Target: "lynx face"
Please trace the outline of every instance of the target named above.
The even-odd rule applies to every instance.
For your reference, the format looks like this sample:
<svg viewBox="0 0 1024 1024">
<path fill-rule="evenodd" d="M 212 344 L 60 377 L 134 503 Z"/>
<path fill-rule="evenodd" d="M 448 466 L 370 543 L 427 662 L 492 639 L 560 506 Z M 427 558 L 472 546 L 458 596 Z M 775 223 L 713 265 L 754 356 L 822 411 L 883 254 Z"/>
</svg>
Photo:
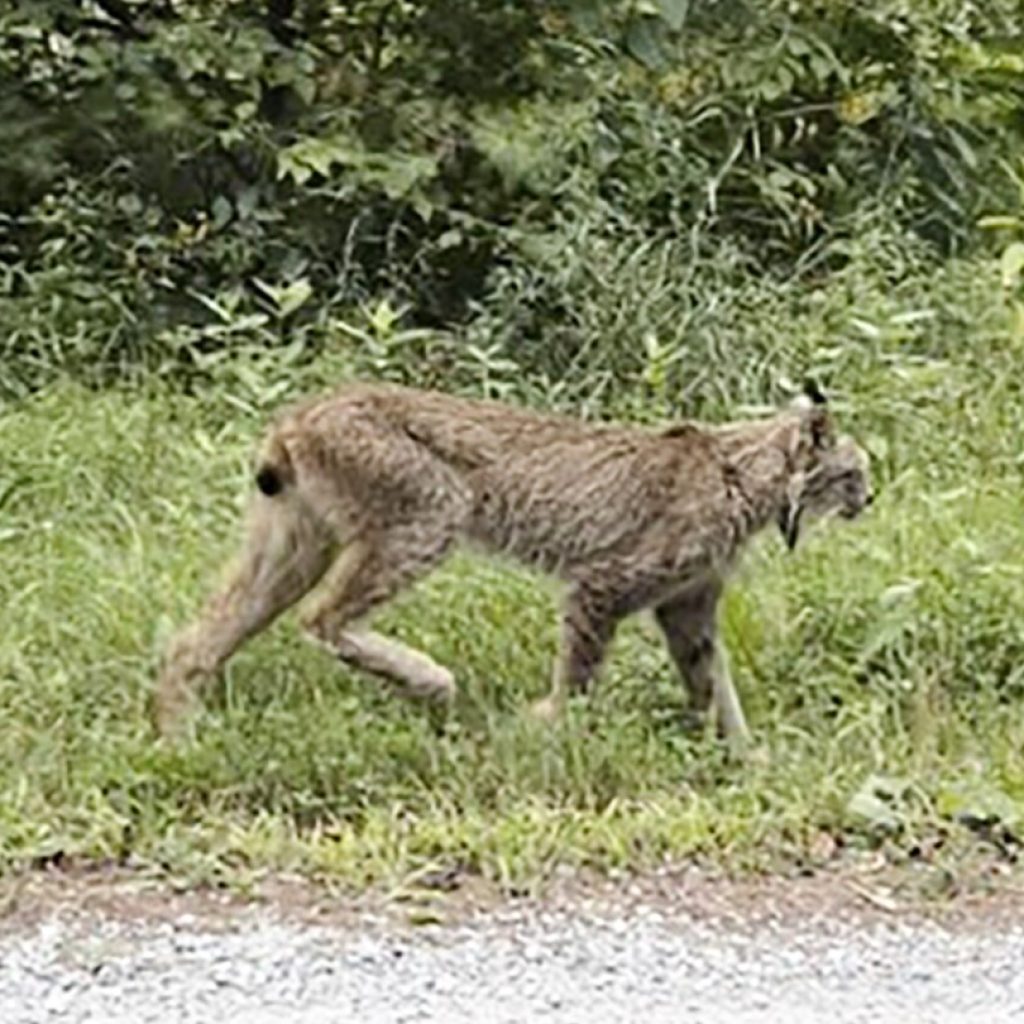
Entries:
<svg viewBox="0 0 1024 1024">
<path fill-rule="evenodd" d="M 814 463 L 803 476 L 779 515 L 779 524 L 789 548 L 794 549 L 803 523 L 836 515 L 845 519 L 854 519 L 873 502 L 874 497 L 869 474 L 869 459 L 866 452 L 849 437 L 842 436 L 834 444 L 821 450 Z"/>
</svg>

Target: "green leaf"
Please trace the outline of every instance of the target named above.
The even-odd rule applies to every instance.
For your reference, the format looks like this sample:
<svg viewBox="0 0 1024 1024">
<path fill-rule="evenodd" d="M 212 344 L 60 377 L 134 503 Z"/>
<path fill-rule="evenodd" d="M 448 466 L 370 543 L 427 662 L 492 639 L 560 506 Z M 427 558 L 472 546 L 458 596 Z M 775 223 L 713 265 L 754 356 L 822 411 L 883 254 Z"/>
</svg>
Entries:
<svg viewBox="0 0 1024 1024">
<path fill-rule="evenodd" d="M 218 195 L 214 200 L 212 206 L 213 223 L 216 228 L 221 228 L 229 222 L 233 213 L 233 206 L 229 199 L 222 195 Z"/>
<path fill-rule="evenodd" d="M 311 297 L 313 290 L 307 279 L 303 278 L 296 281 L 279 291 L 276 297 L 280 316 L 285 317 L 296 310 Z"/>
<path fill-rule="evenodd" d="M 658 0 L 657 4 L 661 17 L 671 30 L 676 31 L 681 29 L 685 21 L 688 12 L 689 0 Z"/>
<path fill-rule="evenodd" d="M 143 208 L 142 200 L 134 193 L 128 193 L 118 198 L 117 204 L 121 211 L 126 215 L 130 217 L 136 217 L 142 212 Z"/>
<path fill-rule="evenodd" d="M 398 155 L 380 158 L 376 161 L 378 165 L 369 176 L 378 182 L 389 199 L 399 199 L 409 194 L 415 186 L 433 177 L 437 166 L 435 158 L 426 156 Z"/>
<path fill-rule="evenodd" d="M 412 909 L 408 915 L 408 923 L 415 927 L 422 927 L 432 925 L 439 925 L 444 923 L 444 917 L 439 911 L 431 907 L 421 907 Z"/>
<path fill-rule="evenodd" d="M 316 82 L 312 77 L 304 75 L 296 75 L 293 80 L 292 85 L 299 97 L 308 105 L 312 104 L 316 97 Z"/>
<path fill-rule="evenodd" d="M 349 165 L 361 162 L 362 154 L 353 148 L 345 137 L 336 137 L 323 138 L 311 137 L 300 140 L 280 151 L 277 158 L 279 178 L 291 177 L 299 184 L 303 184 L 315 173 L 327 178 L 335 164 Z"/>
<path fill-rule="evenodd" d="M 978 226 L 985 229 L 1017 229 L 1024 226 L 1019 218 L 1008 215 L 991 215 L 981 217 L 978 221 Z"/>
<path fill-rule="evenodd" d="M 444 250 L 459 246 L 463 240 L 463 235 L 460 229 L 456 228 L 451 228 L 443 232 L 438 239 L 437 244 L 439 249 Z"/>
<path fill-rule="evenodd" d="M 367 319 L 375 337 L 385 337 L 390 335 L 401 316 L 401 311 L 393 308 L 386 298 L 378 302 L 376 306 L 367 310 Z"/>
<path fill-rule="evenodd" d="M 297 185 L 302 185 L 312 177 L 313 171 L 305 163 L 298 159 L 289 148 L 278 153 L 277 158 L 277 179 L 291 178 Z"/>
<path fill-rule="evenodd" d="M 998 786 L 981 780 L 971 783 L 960 783 L 941 789 L 936 796 L 936 810 L 944 817 L 962 821 L 970 819 L 998 822 L 1015 829 L 1020 826 L 1022 818 L 1020 805 Z"/>
<path fill-rule="evenodd" d="M 1002 255 L 1001 262 L 1001 274 L 1003 288 L 1012 289 L 1018 284 L 1024 265 L 1024 242 L 1014 242 L 1007 246 Z"/>
<path fill-rule="evenodd" d="M 434 204 L 418 189 L 410 194 L 409 201 L 416 213 L 424 223 L 429 223 L 433 215 L 435 208 Z"/>
<path fill-rule="evenodd" d="M 602 0 L 570 0 L 567 11 L 570 21 L 575 29 L 586 34 L 597 34 L 602 26 Z"/>
<path fill-rule="evenodd" d="M 313 290 L 307 279 L 301 278 L 284 287 L 276 287 L 258 278 L 254 278 L 254 283 L 276 306 L 278 317 L 284 318 L 304 304 L 312 296 Z"/>
<path fill-rule="evenodd" d="M 905 809 L 903 802 L 907 788 L 906 781 L 882 775 L 871 775 L 864 782 L 858 791 L 852 796 L 847 805 L 847 814 L 873 829 L 895 831 L 905 823 Z"/>
<path fill-rule="evenodd" d="M 667 63 L 667 57 L 662 44 L 662 24 L 659 19 L 648 17 L 642 17 L 632 20 L 626 35 L 626 47 L 630 54 L 643 65 L 652 70 L 663 69 Z"/>
</svg>

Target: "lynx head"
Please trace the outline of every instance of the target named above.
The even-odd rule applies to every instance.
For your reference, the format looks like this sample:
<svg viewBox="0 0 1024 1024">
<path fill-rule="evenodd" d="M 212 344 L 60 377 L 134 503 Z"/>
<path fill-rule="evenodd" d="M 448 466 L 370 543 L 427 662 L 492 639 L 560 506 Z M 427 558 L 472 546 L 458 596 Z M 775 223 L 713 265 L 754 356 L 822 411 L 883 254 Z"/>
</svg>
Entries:
<svg viewBox="0 0 1024 1024">
<path fill-rule="evenodd" d="M 792 435 L 790 455 L 793 472 L 785 499 L 779 511 L 778 522 L 788 547 L 795 548 L 802 526 L 811 521 L 837 515 L 846 519 L 856 518 L 873 500 L 867 453 L 851 438 L 835 434 L 825 397 L 815 383 L 809 382 L 793 406 L 799 425 Z"/>
</svg>

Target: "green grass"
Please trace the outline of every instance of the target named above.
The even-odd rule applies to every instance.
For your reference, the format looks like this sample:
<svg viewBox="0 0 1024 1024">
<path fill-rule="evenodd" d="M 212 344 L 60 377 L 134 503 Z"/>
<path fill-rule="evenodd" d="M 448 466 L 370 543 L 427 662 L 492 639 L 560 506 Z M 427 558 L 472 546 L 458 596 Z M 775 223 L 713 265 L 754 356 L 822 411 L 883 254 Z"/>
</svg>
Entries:
<svg viewBox="0 0 1024 1024">
<path fill-rule="evenodd" d="M 524 716 L 526 703 L 544 691 L 555 646 L 554 589 L 544 581 L 489 563 L 459 557 L 379 617 L 382 628 L 422 647 L 457 671 L 462 695 L 449 716 L 396 697 L 305 643 L 287 618 L 243 649 L 205 705 L 194 741 L 173 748 L 156 742 L 147 714 L 156 656 L 170 629 L 191 615 L 233 544 L 256 417 L 215 395 L 190 399 L 161 390 L 88 392 L 66 384 L 0 414 L 0 864 L 8 869 L 57 853 L 94 859 L 118 858 L 192 879 L 242 878 L 265 869 L 297 870 L 359 883 L 391 879 L 436 862 L 460 862 L 499 880 L 519 883 L 540 877 L 555 863 L 642 868 L 669 858 L 703 857 L 738 869 L 798 858 L 822 828 L 868 843 L 874 825 L 850 801 L 873 775 L 900 781 L 891 812 L 906 835 L 944 828 L 957 808 L 990 809 L 1012 828 L 1024 822 L 1024 715 L 1022 406 L 1017 379 L 1022 346 L 972 267 L 948 291 L 977 313 L 948 321 L 927 357 L 896 331 L 869 358 L 852 344 L 844 386 L 854 426 L 872 447 L 881 484 L 879 500 L 862 523 L 817 531 L 793 556 L 768 536 L 749 555 L 728 599 L 725 624 L 735 675 L 765 758 L 731 764 L 714 741 L 679 729 L 685 700 L 649 623 L 637 620 L 621 633 L 596 697 L 551 729 Z M 880 323 L 901 301 L 879 291 L 852 311 Z"/>
</svg>

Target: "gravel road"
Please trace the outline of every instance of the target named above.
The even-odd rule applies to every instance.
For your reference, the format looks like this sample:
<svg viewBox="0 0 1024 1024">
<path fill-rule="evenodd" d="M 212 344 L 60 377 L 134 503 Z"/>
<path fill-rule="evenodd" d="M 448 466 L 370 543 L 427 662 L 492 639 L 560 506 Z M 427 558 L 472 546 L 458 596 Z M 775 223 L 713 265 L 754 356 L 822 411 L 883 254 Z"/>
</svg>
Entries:
<svg viewBox="0 0 1024 1024">
<path fill-rule="evenodd" d="M 1013 914 L 997 915 L 991 927 L 947 927 L 921 919 L 843 919 L 812 912 L 748 922 L 654 902 L 583 901 L 564 906 L 501 907 L 467 914 L 456 924 L 413 927 L 386 915 L 363 914 L 327 925 L 289 919 L 263 906 L 232 913 L 224 922 L 178 913 L 159 921 L 57 907 L 36 920 L 0 922 L 0 1021 L 9 1024 L 47 1022 L 273 1024 L 326 1024 L 440 1021 L 453 1023 L 602 1022 L 775 1022 L 844 1024 L 848 1022 L 986 1022 L 1024 1020 L 1024 931 Z"/>
</svg>

